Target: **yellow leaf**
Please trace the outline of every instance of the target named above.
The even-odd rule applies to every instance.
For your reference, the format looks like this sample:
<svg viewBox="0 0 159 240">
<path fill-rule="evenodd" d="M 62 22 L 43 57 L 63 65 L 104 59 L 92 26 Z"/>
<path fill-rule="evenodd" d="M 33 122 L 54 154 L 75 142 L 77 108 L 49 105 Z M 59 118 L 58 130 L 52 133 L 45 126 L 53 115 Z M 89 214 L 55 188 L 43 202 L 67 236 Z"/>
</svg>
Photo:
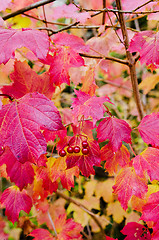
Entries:
<svg viewBox="0 0 159 240">
<path fill-rule="evenodd" d="M 112 215 L 114 221 L 119 224 L 120 223 L 123 221 L 124 217 L 127 217 L 128 214 L 125 212 L 121 206 L 121 204 L 117 201 L 113 202 L 112 202 L 108 204 L 107 211 L 107 215 Z"/>
<path fill-rule="evenodd" d="M 145 78 L 139 85 L 139 89 L 142 89 L 145 95 L 146 94 L 150 91 L 150 90 L 154 88 L 159 81 L 159 75 L 157 74 L 153 75 L 152 75 Z"/>
<path fill-rule="evenodd" d="M 103 197 L 103 200 L 106 202 L 110 202 L 114 200 L 113 194 L 112 191 L 112 187 L 114 184 L 114 179 L 111 179 L 111 178 L 103 182 L 98 182 L 96 186 L 95 193 L 97 198 L 100 199 L 100 197 Z"/>
</svg>

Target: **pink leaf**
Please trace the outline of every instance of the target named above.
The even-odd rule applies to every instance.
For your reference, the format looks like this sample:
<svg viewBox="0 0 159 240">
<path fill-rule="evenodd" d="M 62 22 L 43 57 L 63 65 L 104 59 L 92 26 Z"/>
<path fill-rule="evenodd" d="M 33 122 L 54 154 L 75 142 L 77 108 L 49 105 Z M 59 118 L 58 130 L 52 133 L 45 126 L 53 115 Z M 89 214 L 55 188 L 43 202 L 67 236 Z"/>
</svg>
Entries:
<svg viewBox="0 0 159 240">
<path fill-rule="evenodd" d="M 31 196 L 28 196 L 25 190 L 21 191 L 15 186 L 14 186 L 7 188 L 3 193 L 1 197 L 0 201 L 2 205 L 2 207 L 6 207 L 5 213 L 8 218 L 8 220 L 12 221 L 13 223 L 16 221 L 18 221 L 19 214 L 21 210 L 22 210 L 29 214 L 30 211 L 32 206 L 32 201 L 30 197 Z"/>
<path fill-rule="evenodd" d="M 150 144 L 155 147 L 158 147 L 159 145 L 159 113 L 152 113 L 152 114 L 145 116 L 142 120 L 139 126 L 138 125 L 138 129 L 142 138 L 145 143 Z"/>
<path fill-rule="evenodd" d="M 44 73 L 40 75 L 39 75 L 34 71 L 30 68 L 26 61 L 25 62 L 15 61 L 14 68 L 14 73 L 13 71 L 10 75 L 10 78 L 13 82 L 11 86 L 5 86 L 0 90 L 5 94 L 7 94 L 15 98 L 19 98 L 24 96 L 26 93 L 33 92 L 37 92 L 42 93 L 47 97 L 50 99 L 51 99 L 55 89 L 52 84 L 50 78 L 49 73 Z"/>
<path fill-rule="evenodd" d="M 40 130 L 40 128 L 46 129 L 54 131 L 58 130 L 63 128 L 60 115 L 58 111 L 54 105 L 53 102 L 48 99 L 43 95 L 38 93 L 33 93 L 31 94 L 27 94 L 18 101 L 4 106 L 0 112 L 1 136 L 2 136 L 3 146 L 8 146 L 11 150 L 15 157 L 22 163 L 28 161 L 36 163 L 37 159 L 46 152 L 46 142 L 43 135 Z"/>
<path fill-rule="evenodd" d="M 138 176 L 136 174 L 133 168 L 129 167 L 122 169 L 116 178 L 116 183 L 113 187 L 115 195 L 116 194 L 118 194 L 118 199 L 120 202 L 124 210 L 126 210 L 128 206 L 128 202 L 133 195 L 134 195 L 140 198 L 144 197 L 145 193 L 146 193 L 148 188 L 146 179 L 142 178 L 141 178 Z"/>
<path fill-rule="evenodd" d="M 85 92 L 74 90 L 77 96 L 78 97 L 73 99 L 72 98 L 73 102 L 71 107 L 73 108 L 72 114 L 73 114 L 75 118 L 78 118 L 78 116 L 83 116 L 83 114 L 85 118 L 92 117 L 94 125 L 95 125 L 96 121 L 102 118 L 105 112 L 105 109 L 103 105 L 104 102 L 110 102 L 109 98 L 107 97 L 102 97 L 90 96 L 90 95 L 85 93 Z M 77 120 L 77 119 L 75 119 L 75 124 Z"/>
<path fill-rule="evenodd" d="M 136 52 L 137 50 L 140 54 L 140 60 L 142 64 L 145 63 L 147 64 L 145 65 L 150 65 L 154 68 L 158 68 L 159 66 L 159 57 L 158 53 L 159 43 L 159 32 L 148 31 L 145 31 L 135 34 L 130 43 L 129 50 L 132 52 Z"/>
<path fill-rule="evenodd" d="M 138 223 L 134 222 L 130 222 L 122 229 L 121 233 L 128 236 L 124 239 L 127 240 L 151 240 L 151 236 L 149 230 L 144 226 Z"/>
<path fill-rule="evenodd" d="M 0 0 L 0 11 L 4 11 L 8 6 L 9 8 L 9 6 L 12 1 L 11 0 L 7 0 L 3 1 L 5 0 Z"/>
<path fill-rule="evenodd" d="M 87 52 L 89 50 L 89 46 L 86 45 L 83 39 L 77 36 L 70 34 L 69 34 L 65 32 L 61 32 L 63 33 L 58 33 L 54 35 L 53 36 L 52 38 L 54 43 L 61 46 L 67 46 L 71 47 L 74 51 L 81 53 L 79 52 Z"/>
<path fill-rule="evenodd" d="M 90 14 L 88 12 L 84 12 L 80 13 L 79 14 L 78 9 L 75 5 L 71 4 L 68 5 L 64 4 L 64 5 L 56 7 L 53 12 L 53 18 L 56 19 L 65 17 L 66 18 L 71 18 L 81 22 L 83 24 L 89 17 L 90 19 Z"/>
<path fill-rule="evenodd" d="M 44 229 L 36 229 L 32 231 L 29 235 L 29 236 L 33 236 L 34 238 L 34 240 L 55 240 L 56 238 L 52 236 L 52 235 L 48 230 Z"/>
<path fill-rule="evenodd" d="M 49 42 L 47 34 L 39 31 L 37 30 L 23 29 L 22 31 L 10 29 L 0 29 L 0 63 L 4 63 L 5 64 L 9 59 L 14 57 L 14 53 L 17 48 L 26 47 L 30 49 L 39 59 L 45 59 L 48 51 L 49 49 Z"/>
<path fill-rule="evenodd" d="M 101 121 L 97 129 L 97 137 L 100 142 L 104 141 L 108 139 L 109 139 L 109 143 L 112 148 L 113 151 L 115 152 L 119 150 L 122 145 L 122 141 L 123 141 L 127 143 L 131 143 L 131 137 L 130 132 L 131 134 L 131 129 L 127 122 L 123 120 L 112 117 L 107 117 L 107 118 Z"/>
<path fill-rule="evenodd" d="M 140 177 L 144 177 L 144 174 L 146 171 L 149 176 L 151 181 L 155 180 L 159 180 L 159 149 L 149 147 L 145 150 L 139 155 L 132 159 L 133 160 L 133 164 L 136 174 L 140 176 Z"/>
<path fill-rule="evenodd" d="M 139 218 L 145 221 L 150 221 L 157 222 L 159 218 L 159 192 L 155 192 L 157 193 L 152 193 L 149 198 L 146 204 L 144 205 L 141 218 Z"/>
</svg>

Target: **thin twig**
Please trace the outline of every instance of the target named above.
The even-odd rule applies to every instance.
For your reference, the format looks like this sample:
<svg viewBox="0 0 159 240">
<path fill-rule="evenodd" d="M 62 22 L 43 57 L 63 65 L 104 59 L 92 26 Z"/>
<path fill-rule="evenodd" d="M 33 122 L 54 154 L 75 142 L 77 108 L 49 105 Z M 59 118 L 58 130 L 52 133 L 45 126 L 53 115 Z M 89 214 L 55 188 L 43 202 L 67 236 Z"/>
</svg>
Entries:
<svg viewBox="0 0 159 240">
<path fill-rule="evenodd" d="M 15 99 L 11 96 L 7 94 L 4 94 L 0 93 L 0 96 L 3 96 L 8 98 L 12 101 Z"/>
<path fill-rule="evenodd" d="M 129 62 L 125 60 L 120 59 L 113 57 L 104 56 L 90 55 L 82 53 L 80 53 L 80 57 L 81 56 L 88 58 L 93 58 L 98 59 L 109 60 L 117 62 L 125 65 L 129 65 Z"/>
<path fill-rule="evenodd" d="M 20 14 L 24 14 L 23 13 L 33 9 L 37 8 L 41 6 L 43 6 L 47 4 L 56 1 L 54 0 L 42 0 L 38 2 L 37 2 L 25 7 L 18 10 L 14 12 L 2 17 L 4 21 L 5 20 L 9 19 Z"/>
<path fill-rule="evenodd" d="M 132 85 L 134 96 L 137 108 L 140 118 L 141 120 L 144 116 L 144 113 L 143 108 L 140 97 L 140 95 L 138 87 L 138 83 L 136 73 L 135 63 L 134 59 L 132 55 L 128 50 L 129 46 L 129 41 L 128 34 L 125 21 L 123 14 L 124 13 L 119 12 L 118 14 L 119 16 L 119 20 L 123 37 L 126 53 L 127 58 L 129 62 L 129 66 L 130 74 Z M 118 10 L 120 10 L 122 9 L 121 4 L 121 0 L 116 0 L 116 5 Z"/>
<path fill-rule="evenodd" d="M 49 210 L 48 209 L 47 213 L 52 226 L 55 233 L 56 238 L 57 237 L 57 233 L 54 223 L 50 214 Z"/>
<path fill-rule="evenodd" d="M 105 22 L 106 12 L 103 12 L 102 23 L 103 26 Z M 103 8 L 106 8 L 106 0 L 103 0 Z"/>
<path fill-rule="evenodd" d="M 145 3 L 141 5 L 132 11 L 135 12 L 136 12 L 136 11 L 144 6 L 145 6 L 151 2 L 154 2 L 154 0 L 150 0 Z"/>
<path fill-rule="evenodd" d="M 75 203 L 74 204 L 82 209 L 90 215 L 99 227 L 101 231 L 102 235 L 102 240 L 105 240 L 105 232 L 97 216 L 82 204 L 76 200 L 62 193 L 61 191 L 57 190 L 56 194 L 63 198 L 69 202 Z"/>
</svg>

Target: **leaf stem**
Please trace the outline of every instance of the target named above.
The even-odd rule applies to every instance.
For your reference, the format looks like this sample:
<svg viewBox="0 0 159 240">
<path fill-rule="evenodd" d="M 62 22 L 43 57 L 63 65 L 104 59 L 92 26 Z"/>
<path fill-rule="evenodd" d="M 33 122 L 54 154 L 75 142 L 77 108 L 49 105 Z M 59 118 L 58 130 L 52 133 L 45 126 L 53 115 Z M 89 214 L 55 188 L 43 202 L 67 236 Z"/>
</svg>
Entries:
<svg viewBox="0 0 159 240">
<path fill-rule="evenodd" d="M 56 238 L 57 237 L 57 233 L 54 223 L 50 214 L 49 210 L 48 209 L 47 213 L 52 226 L 55 233 Z"/>
</svg>

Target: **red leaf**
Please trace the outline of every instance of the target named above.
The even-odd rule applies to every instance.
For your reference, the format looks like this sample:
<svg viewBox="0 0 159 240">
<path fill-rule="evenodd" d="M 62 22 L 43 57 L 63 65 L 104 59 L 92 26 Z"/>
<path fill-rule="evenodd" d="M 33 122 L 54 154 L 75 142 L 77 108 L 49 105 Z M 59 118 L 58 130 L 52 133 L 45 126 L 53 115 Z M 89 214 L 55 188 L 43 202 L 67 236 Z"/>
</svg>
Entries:
<svg viewBox="0 0 159 240">
<path fill-rule="evenodd" d="M 73 102 L 71 107 L 73 108 L 72 114 L 73 114 L 75 118 L 78 118 L 78 116 L 83 116 L 83 114 L 85 118 L 87 118 L 91 116 L 93 118 L 93 122 L 95 126 L 96 121 L 102 118 L 105 112 L 105 109 L 103 105 L 104 102 L 110 102 L 109 98 L 107 97 L 102 97 L 90 96 L 90 95 L 85 93 L 85 92 L 74 90 L 77 96 L 77 98 L 75 98 L 74 97 Z M 76 122 L 77 119 L 75 119 Z"/>
<path fill-rule="evenodd" d="M 157 222 L 159 218 L 159 192 L 155 192 L 157 193 L 152 193 L 149 198 L 146 204 L 144 205 L 141 218 L 139 218 L 145 221 L 150 221 Z"/>
<path fill-rule="evenodd" d="M 138 125 L 138 129 L 142 138 L 145 143 L 150 144 L 155 147 L 158 147 L 159 145 L 159 113 L 152 113 L 152 114 L 145 116 L 142 120 L 139 126 Z"/>
<path fill-rule="evenodd" d="M 108 236 L 106 236 L 106 240 L 119 240 L 116 238 L 117 239 L 111 238 Z"/>
<path fill-rule="evenodd" d="M 128 236 L 124 239 L 127 240 L 151 240 L 151 236 L 149 230 L 144 226 L 138 223 L 134 222 L 130 222 L 122 229 L 121 233 L 125 235 L 126 235 Z"/>
<path fill-rule="evenodd" d="M 147 183 L 146 179 L 142 178 L 141 178 L 138 176 L 136 174 L 133 168 L 129 167 L 122 169 L 116 178 L 116 183 L 113 187 L 115 195 L 116 194 L 118 194 L 118 199 L 120 202 L 124 210 L 126 210 L 128 205 L 128 202 L 133 195 L 134 195 L 140 198 L 144 197 L 144 195 L 147 191 L 148 187 L 147 188 Z"/>
<path fill-rule="evenodd" d="M 77 36 L 71 34 L 65 33 L 67 32 L 64 32 L 60 33 L 54 34 L 52 38 L 54 43 L 61 46 L 67 46 L 71 47 L 74 51 L 81 53 L 79 52 L 87 52 L 89 50 L 89 46 L 85 44 L 84 40 L 81 38 Z"/>
<path fill-rule="evenodd" d="M 90 174 L 95 174 L 95 172 L 93 168 L 93 166 L 100 166 L 101 158 L 100 149 L 98 143 L 94 140 L 90 140 L 88 141 L 89 147 L 89 151 L 88 155 L 83 155 L 81 152 L 76 154 L 68 154 L 66 158 L 66 160 L 68 168 L 71 168 L 75 166 L 78 166 L 84 176 L 89 177 Z"/>
<path fill-rule="evenodd" d="M 56 181 L 59 177 L 61 179 L 61 183 L 63 187 L 69 190 L 72 188 L 70 187 L 74 187 L 74 176 L 78 177 L 79 175 L 79 168 L 76 166 L 72 168 L 68 169 L 67 170 L 67 165 L 65 159 L 61 157 L 62 158 L 54 159 L 50 158 L 50 161 L 54 163 L 52 164 L 51 169 L 51 177 L 52 181 Z"/>
<path fill-rule="evenodd" d="M 110 174 L 116 173 L 118 165 L 122 166 L 120 167 L 125 167 L 129 165 L 130 161 L 130 154 L 127 148 L 123 145 L 121 147 L 117 152 L 113 152 L 111 148 L 109 146 L 109 144 L 102 147 L 101 151 L 101 155 L 102 161 L 105 161 L 106 159 L 105 167 L 104 165 L 105 168 L 109 173 Z"/>
<path fill-rule="evenodd" d="M 44 229 L 36 229 L 32 231 L 28 236 L 33 236 L 34 238 L 34 240 L 55 240 L 56 238 L 52 236 L 52 235 L 48 230 Z"/>
<path fill-rule="evenodd" d="M 32 167 L 30 162 L 27 162 L 23 164 L 18 161 L 10 150 L 10 149 L 6 147 L 5 150 L 5 151 L 0 157 L 0 165 L 5 164 L 6 164 L 6 169 L 7 173 L 10 178 L 10 180 L 16 184 L 20 189 L 21 190 L 27 185 L 32 183 L 34 179 L 34 171 Z"/>
<path fill-rule="evenodd" d="M 52 194 L 54 191 L 55 193 L 58 187 L 58 183 L 57 185 L 56 179 L 52 181 L 51 176 L 51 169 L 44 167 L 39 167 L 36 172 L 36 177 L 35 177 L 37 184 L 38 185 L 39 185 L 39 181 L 43 181 L 42 182 L 43 191 L 41 196 L 44 196 L 44 199 L 48 194 Z M 35 193 L 35 190 L 34 191 Z"/>
<path fill-rule="evenodd" d="M 159 66 L 159 57 L 158 53 L 159 43 L 159 32 L 148 31 L 144 31 L 136 34 L 135 34 L 130 43 L 129 50 L 129 51 L 134 52 L 138 51 L 140 54 L 140 60 L 142 64 L 145 63 L 147 64 L 145 65 L 150 65 L 154 67 L 152 68 L 158 68 Z"/>
<path fill-rule="evenodd" d="M 19 214 L 21 210 L 22 210 L 29 214 L 30 211 L 32 206 L 32 201 L 30 197 L 31 196 L 28 196 L 25 190 L 21 191 L 15 186 L 14 186 L 7 188 L 3 193 L 1 197 L 0 201 L 2 205 L 2 207 L 6 206 L 5 215 L 9 218 L 7 219 L 13 222 L 18 221 Z"/>
<path fill-rule="evenodd" d="M 109 139 L 109 143 L 112 148 L 113 151 L 115 152 L 119 150 L 122 145 L 122 141 L 123 141 L 127 143 L 131 143 L 131 137 L 130 132 L 131 134 L 131 129 L 127 122 L 123 120 L 112 117 L 107 117 L 107 118 L 101 121 L 97 129 L 97 137 L 100 142 L 104 141 L 108 139 Z"/>
<path fill-rule="evenodd" d="M 45 59 L 48 51 L 49 49 L 49 42 L 47 34 L 39 31 L 38 30 L 22 29 L 22 31 L 10 29 L 0 29 L 0 50 L 1 48 L 0 57 L 0 63 L 4 63 L 5 64 L 9 59 L 14 57 L 14 53 L 17 48 L 26 47 L 30 49 L 39 59 Z"/>
<path fill-rule="evenodd" d="M 34 71 L 30 68 L 26 61 L 25 62 L 15 61 L 14 70 L 14 72 L 10 74 L 10 78 L 13 82 L 11 86 L 5 86 L 0 90 L 5 94 L 7 94 L 15 98 L 19 98 L 24 96 L 26 93 L 33 92 L 37 92 L 42 93 L 47 97 L 50 99 L 51 99 L 53 94 L 55 90 L 51 82 L 50 77 L 48 73 L 44 73 L 40 75 L 39 75 Z"/>
<path fill-rule="evenodd" d="M 62 124 L 60 115 L 58 111 L 54 105 L 53 102 L 48 99 L 43 95 L 38 93 L 33 93 L 31 94 L 27 94 L 18 101 L 4 106 L 0 112 L 1 136 L 2 136 L 3 146 L 8 146 L 11 150 L 15 157 L 22 163 L 28 161 L 36 163 L 37 159 L 46 152 L 46 142 L 43 136 L 39 129 L 42 128 L 54 131 L 62 129 Z"/>
<path fill-rule="evenodd" d="M 68 83 L 66 84 L 70 85 L 70 78 L 69 73 L 68 71 L 70 67 L 79 67 L 84 65 L 84 61 L 82 57 L 79 54 L 69 47 L 62 47 L 64 46 L 57 48 L 54 49 L 54 56 L 48 55 L 46 61 L 43 62 L 49 65 L 50 65 L 50 70 L 49 70 L 51 77 L 52 82 L 57 86 L 59 86 L 63 83 Z"/>
<path fill-rule="evenodd" d="M 144 177 L 144 174 L 146 171 L 149 176 L 151 181 L 155 180 L 159 180 L 159 149 L 149 147 L 145 150 L 139 155 L 134 158 L 133 159 L 133 165 L 137 175 L 141 176 L 139 177 Z"/>
<path fill-rule="evenodd" d="M 81 225 L 81 224 L 75 222 L 71 219 L 66 220 L 66 214 L 62 214 L 64 215 L 60 215 L 57 219 L 56 217 L 55 223 L 55 227 L 58 233 L 58 240 L 63 240 L 61 239 L 68 240 L 72 240 L 70 239 L 74 240 L 75 239 L 82 240 L 82 235 L 81 237 L 80 231 L 84 230 L 83 229 Z"/>
</svg>

